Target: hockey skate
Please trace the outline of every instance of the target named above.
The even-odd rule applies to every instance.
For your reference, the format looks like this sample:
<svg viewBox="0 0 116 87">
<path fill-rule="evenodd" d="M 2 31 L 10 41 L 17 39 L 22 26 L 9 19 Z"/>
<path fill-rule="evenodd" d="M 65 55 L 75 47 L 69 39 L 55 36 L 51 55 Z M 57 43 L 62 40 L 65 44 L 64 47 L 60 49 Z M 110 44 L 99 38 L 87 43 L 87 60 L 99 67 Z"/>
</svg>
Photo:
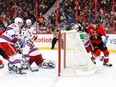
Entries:
<svg viewBox="0 0 116 87">
<path fill-rule="evenodd" d="M 22 72 L 22 69 L 21 68 L 17 68 L 16 66 L 16 74 L 22 74 L 20 75 L 26 74 L 26 72 Z"/>
<path fill-rule="evenodd" d="M 95 65 L 96 63 L 96 62 L 94 58 L 92 56 L 91 60 Z"/>
<path fill-rule="evenodd" d="M 107 63 L 104 62 L 103 65 L 106 66 L 111 67 L 112 65 L 113 64 Z"/>
<path fill-rule="evenodd" d="M 42 68 L 49 69 L 54 69 L 55 67 L 55 63 L 51 60 L 44 60 L 41 65 L 40 67 Z"/>
<path fill-rule="evenodd" d="M 14 66 L 9 66 L 9 62 L 8 64 L 8 69 L 11 73 L 11 71 L 16 73 L 17 74 L 21 74 L 22 75 L 27 73 L 23 72 L 22 73 L 22 69 L 17 67 L 18 66 L 12 65 Z"/>
<path fill-rule="evenodd" d="M 22 64 L 21 68 L 22 66 L 22 69 L 27 70 L 29 66 L 27 65 L 29 64 Z"/>
<path fill-rule="evenodd" d="M 4 64 L 1 64 L 0 67 L 1 70 L 4 66 Z"/>
<path fill-rule="evenodd" d="M 96 64 L 96 61 L 94 60 L 91 61 L 95 64 Z"/>
<path fill-rule="evenodd" d="M 29 62 L 25 60 L 25 62 L 23 59 L 21 66 L 23 70 L 24 68 L 24 70 L 29 68 Z"/>
</svg>

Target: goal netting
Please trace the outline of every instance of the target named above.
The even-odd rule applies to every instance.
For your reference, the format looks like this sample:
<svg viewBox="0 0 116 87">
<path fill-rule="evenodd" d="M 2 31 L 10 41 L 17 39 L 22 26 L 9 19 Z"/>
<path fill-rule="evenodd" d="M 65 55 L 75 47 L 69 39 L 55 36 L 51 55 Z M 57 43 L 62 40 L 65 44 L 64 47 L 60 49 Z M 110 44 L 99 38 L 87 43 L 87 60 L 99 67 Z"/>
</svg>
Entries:
<svg viewBox="0 0 116 87">
<path fill-rule="evenodd" d="M 96 69 L 96 68 L 95 64 L 93 64 L 88 53 L 86 51 L 83 43 L 81 39 L 80 38 L 80 34 L 74 30 L 70 30 L 72 31 L 64 31 L 59 33 L 59 43 L 58 47 L 59 53 L 59 58 L 58 62 L 59 60 L 58 67 L 58 74 L 61 75 L 80 75 L 78 76 L 83 75 L 81 76 L 86 75 L 90 75 L 94 73 L 95 73 Z"/>
</svg>

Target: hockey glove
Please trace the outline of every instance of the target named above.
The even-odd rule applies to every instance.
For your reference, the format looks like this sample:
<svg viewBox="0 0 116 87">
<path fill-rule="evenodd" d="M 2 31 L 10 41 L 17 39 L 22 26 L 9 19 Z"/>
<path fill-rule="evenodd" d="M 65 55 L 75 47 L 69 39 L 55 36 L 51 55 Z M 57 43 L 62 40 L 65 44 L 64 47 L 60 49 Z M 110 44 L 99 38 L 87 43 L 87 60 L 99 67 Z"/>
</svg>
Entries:
<svg viewBox="0 0 116 87">
<path fill-rule="evenodd" d="M 13 38 L 12 41 L 14 43 L 16 43 L 18 40 L 17 35 L 13 34 L 15 35 L 10 36 Z"/>
</svg>

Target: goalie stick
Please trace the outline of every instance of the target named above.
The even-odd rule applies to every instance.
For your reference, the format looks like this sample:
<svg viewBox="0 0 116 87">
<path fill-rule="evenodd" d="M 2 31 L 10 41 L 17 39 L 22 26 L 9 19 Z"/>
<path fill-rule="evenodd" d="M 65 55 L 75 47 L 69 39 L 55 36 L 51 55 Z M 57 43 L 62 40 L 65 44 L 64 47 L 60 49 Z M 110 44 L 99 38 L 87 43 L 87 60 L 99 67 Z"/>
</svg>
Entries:
<svg viewBox="0 0 116 87">
<path fill-rule="evenodd" d="M 29 63 L 27 65 L 28 70 L 29 68 L 31 72 L 36 72 L 40 70 L 37 68 L 35 69 L 31 67 Z M 27 61 L 26 57 L 25 59 L 24 57 L 25 61 Z"/>
<path fill-rule="evenodd" d="M 27 68 L 29 68 L 31 72 L 36 72 L 40 70 L 37 68 L 35 69 L 31 67 L 29 63 L 27 63 Z M 28 61 L 26 60 L 28 59 L 24 58 L 25 61 Z"/>
<path fill-rule="evenodd" d="M 30 68 L 31 72 L 36 72 L 40 70 L 38 69 L 31 69 L 33 68 L 29 66 L 29 70 Z"/>
</svg>

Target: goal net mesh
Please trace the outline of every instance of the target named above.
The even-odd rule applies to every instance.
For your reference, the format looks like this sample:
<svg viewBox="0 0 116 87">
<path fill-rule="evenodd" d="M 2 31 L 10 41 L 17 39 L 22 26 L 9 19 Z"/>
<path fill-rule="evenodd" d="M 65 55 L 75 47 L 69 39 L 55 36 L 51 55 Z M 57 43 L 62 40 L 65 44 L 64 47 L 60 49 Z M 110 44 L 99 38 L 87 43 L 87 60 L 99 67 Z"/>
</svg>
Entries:
<svg viewBox="0 0 116 87">
<path fill-rule="evenodd" d="M 61 52 L 60 50 L 61 54 L 61 60 L 60 65 L 61 63 L 60 67 L 61 71 L 59 73 L 62 75 L 68 75 L 66 74 L 73 75 L 86 75 L 95 73 L 96 68 L 95 63 L 94 65 L 90 59 L 90 58 L 89 54 L 86 51 L 83 43 L 81 39 L 80 40 L 80 36 L 79 33 L 73 30 L 70 31 L 66 31 L 62 32 L 61 33 L 59 41 L 60 39 L 61 50 L 60 48 Z"/>
</svg>

